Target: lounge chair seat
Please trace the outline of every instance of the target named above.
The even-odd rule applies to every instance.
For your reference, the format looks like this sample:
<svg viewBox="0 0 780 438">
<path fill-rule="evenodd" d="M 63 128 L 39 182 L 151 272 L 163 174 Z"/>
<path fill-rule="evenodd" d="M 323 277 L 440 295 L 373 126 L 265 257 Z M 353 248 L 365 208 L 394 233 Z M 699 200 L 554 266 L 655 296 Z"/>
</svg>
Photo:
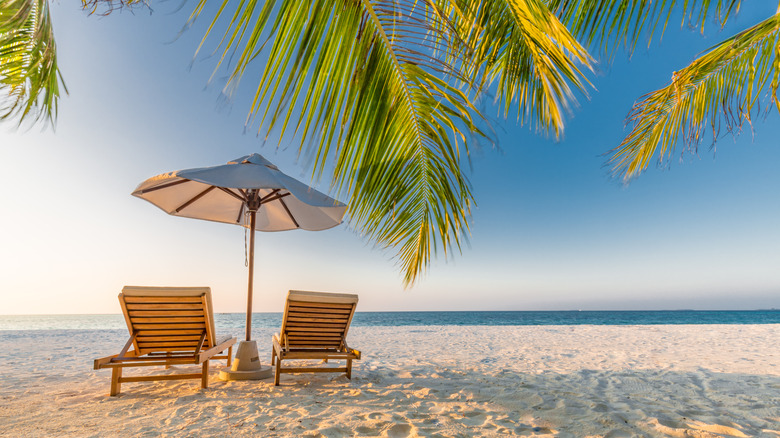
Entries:
<svg viewBox="0 0 780 438">
<path fill-rule="evenodd" d="M 343 372 L 351 380 L 352 361 L 360 359 L 361 355 L 360 351 L 350 348 L 346 343 L 346 337 L 358 300 L 358 295 L 317 292 L 289 291 L 283 316 L 281 331 L 273 336 L 273 349 L 271 364 L 276 365 L 274 384 L 278 386 L 281 373 L 327 372 Z M 282 367 L 282 361 L 293 359 L 319 359 L 324 361 L 333 360 L 346 360 L 345 367 Z"/>
<path fill-rule="evenodd" d="M 209 360 L 226 359 L 229 367 L 236 338 L 229 336 L 217 336 L 215 332 L 210 287 L 149 287 L 125 286 L 118 297 L 131 336 L 118 354 L 94 360 L 94 369 L 112 368 L 110 396 L 119 395 L 122 383 L 162 380 L 201 379 L 201 388 L 208 388 Z M 125 367 L 155 366 L 169 367 L 178 364 L 201 365 L 201 373 L 123 377 L 122 372 Z"/>
</svg>

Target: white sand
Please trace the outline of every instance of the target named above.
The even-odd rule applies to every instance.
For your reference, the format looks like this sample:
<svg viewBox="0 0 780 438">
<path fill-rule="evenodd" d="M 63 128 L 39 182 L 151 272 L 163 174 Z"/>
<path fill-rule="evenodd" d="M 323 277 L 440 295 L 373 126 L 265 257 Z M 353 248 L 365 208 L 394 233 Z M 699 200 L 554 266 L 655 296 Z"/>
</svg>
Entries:
<svg viewBox="0 0 780 438">
<path fill-rule="evenodd" d="M 269 382 L 222 382 L 215 376 L 221 365 L 213 364 L 210 389 L 201 390 L 196 380 L 124 384 L 120 397 L 108 397 L 110 370 L 92 371 L 92 359 L 119 351 L 127 335 L 117 331 L 50 331 L 0 332 L 0 436 L 223 436 L 523 436 L 690 437 L 743 436 L 780 437 L 780 325 L 705 325 L 695 326 L 410 327 L 352 327 L 349 344 L 363 351 L 364 359 L 356 363 L 352 382 L 335 374 L 284 375 L 280 388 Z M 267 364 L 270 331 L 256 331 Z M 151 373 L 151 369 L 135 369 L 125 375 Z M 177 367 L 166 372 L 188 372 L 187 367 Z"/>
</svg>

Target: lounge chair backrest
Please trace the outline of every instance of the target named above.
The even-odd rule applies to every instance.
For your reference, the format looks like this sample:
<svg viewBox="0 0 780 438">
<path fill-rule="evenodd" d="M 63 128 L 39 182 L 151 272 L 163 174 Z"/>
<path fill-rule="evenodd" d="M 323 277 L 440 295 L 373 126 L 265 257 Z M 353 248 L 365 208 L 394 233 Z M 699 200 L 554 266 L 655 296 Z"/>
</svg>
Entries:
<svg viewBox="0 0 780 438">
<path fill-rule="evenodd" d="M 351 294 L 340 294 L 319 292 L 289 291 L 284 312 L 280 339 L 283 347 L 291 349 L 340 349 L 344 347 L 346 337 L 358 300 L 358 296 Z"/>
<path fill-rule="evenodd" d="M 151 352 L 191 351 L 195 353 L 201 338 L 205 336 L 201 350 L 215 346 L 215 332 L 210 287 L 151 287 L 125 286 L 119 295 L 119 299 L 130 334 L 136 333 L 134 344 L 135 350 L 141 355 Z"/>
</svg>

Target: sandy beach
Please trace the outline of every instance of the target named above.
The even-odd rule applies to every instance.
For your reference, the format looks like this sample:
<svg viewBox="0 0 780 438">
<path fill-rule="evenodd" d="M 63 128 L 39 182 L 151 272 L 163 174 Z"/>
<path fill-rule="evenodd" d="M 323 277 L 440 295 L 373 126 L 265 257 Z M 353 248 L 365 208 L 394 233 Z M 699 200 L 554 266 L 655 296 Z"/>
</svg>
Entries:
<svg viewBox="0 0 780 438">
<path fill-rule="evenodd" d="M 327 436 L 513 436 L 606 437 L 780 437 L 780 325 L 671 325 L 667 326 L 482 326 L 352 327 L 349 345 L 362 350 L 364 359 L 356 363 L 352 381 L 335 374 L 283 375 L 280 388 L 269 382 L 222 382 L 216 375 L 225 362 L 213 362 L 210 389 L 201 390 L 196 380 L 125 384 L 119 397 L 108 397 L 109 370 L 92 371 L 92 359 L 117 352 L 127 337 L 122 331 L 0 331 L 0 436 Z M 271 330 L 256 330 L 264 363 L 268 363 Z M 174 367 L 166 373 L 187 372 L 187 367 Z M 152 372 L 146 368 L 129 371 L 136 375 Z"/>
</svg>

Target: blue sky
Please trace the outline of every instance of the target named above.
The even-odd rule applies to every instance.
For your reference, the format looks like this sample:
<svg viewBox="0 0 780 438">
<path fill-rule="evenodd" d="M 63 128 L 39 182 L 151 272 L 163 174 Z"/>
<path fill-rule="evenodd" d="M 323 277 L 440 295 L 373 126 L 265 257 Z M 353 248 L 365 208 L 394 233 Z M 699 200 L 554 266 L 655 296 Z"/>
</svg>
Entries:
<svg viewBox="0 0 780 438">
<path fill-rule="evenodd" d="M 724 32 L 699 33 L 671 25 L 662 41 L 638 48 L 630 59 L 621 51 L 591 79 L 597 88 L 568 121 L 564 138 L 557 142 L 516 124 L 513 118 L 495 121 L 500 150 L 485 148 L 474 151 L 470 176 L 477 203 L 472 215 L 470 244 L 451 260 L 435 259 L 427 276 L 414 289 L 404 290 L 391 253 L 377 250 L 344 225 L 324 232 L 258 233 L 254 311 L 280 311 L 287 289 L 359 292 L 363 311 L 400 310 L 741 309 L 780 307 L 780 172 L 780 131 L 776 111 L 737 138 L 721 138 L 714 153 L 705 143 L 696 155 L 678 153 L 668 169 L 652 168 L 627 187 L 609 178 L 602 155 L 623 139 L 625 116 L 636 98 L 666 84 L 673 71 L 686 65 L 698 52 L 775 12 L 770 4 L 745 8 Z M 217 312 L 243 312 L 245 304 L 244 230 L 240 227 L 173 217 L 129 194 L 140 181 L 162 172 L 219 164 L 254 151 L 262 154 L 292 176 L 308 181 L 308 170 L 296 161 L 295 146 L 273 139 L 265 144 L 251 132 L 243 133 L 250 79 L 245 78 L 243 92 L 229 105 L 218 99 L 223 76 L 206 86 L 214 64 L 207 58 L 190 65 L 205 22 L 176 38 L 188 11 L 175 12 L 180 3 L 162 2 L 151 15 L 145 11 L 88 18 L 76 4 L 51 4 L 61 67 L 71 94 L 61 100 L 57 129 L 15 131 L 6 123 L 0 131 L 0 200 L 4 208 L 0 220 L 0 314 L 63 313 L 118 313 L 116 295 L 123 285 L 211 285 Z M 327 180 L 317 186 L 327 192 Z"/>
</svg>

